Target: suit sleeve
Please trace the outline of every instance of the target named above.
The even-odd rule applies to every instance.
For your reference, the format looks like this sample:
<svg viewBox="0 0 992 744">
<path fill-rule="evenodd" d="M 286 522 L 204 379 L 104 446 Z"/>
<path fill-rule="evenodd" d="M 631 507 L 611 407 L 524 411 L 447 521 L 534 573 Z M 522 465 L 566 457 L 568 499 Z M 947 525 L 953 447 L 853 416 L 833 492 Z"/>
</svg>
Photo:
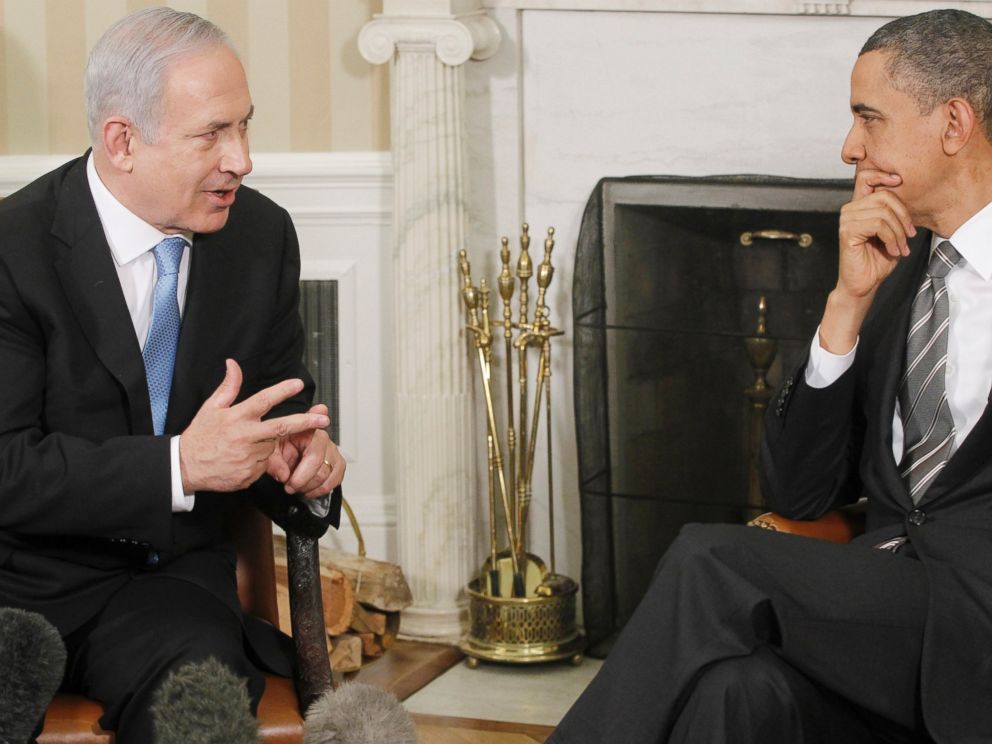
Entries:
<svg viewBox="0 0 992 744">
<path fill-rule="evenodd" d="M 268 417 L 307 411 L 312 404 L 315 384 L 302 362 L 304 349 L 304 332 L 299 310 L 299 290 L 300 258 L 298 241 L 294 227 L 288 214 L 282 209 L 284 260 L 278 283 L 279 302 L 268 333 L 269 342 L 263 367 L 265 372 L 255 389 L 242 392 L 246 398 L 258 390 L 286 379 L 296 377 L 303 379 L 306 386 L 300 394 L 273 409 Z M 316 516 L 307 506 L 302 496 L 285 494 L 283 485 L 264 474 L 249 490 L 252 500 L 268 516 L 283 529 L 314 537 L 322 535 L 330 525 L 337 527 L 340 519 L 340 488 L 330 498 L 330 508 L 325 516 Z"/>
<path fill-rule="evenodd" d="M 855 365 L 828 387 L 814 388 L 806 384 L 805 362 L 787 379 L 766 414 L 760 461 L 762 491 L 770 508 L 789 519 L 814 519 L 841 505 L 857 501 L 861 490 L 858 471 L 866 424 L 857 399 L 857 359 Z"/>
</svg>

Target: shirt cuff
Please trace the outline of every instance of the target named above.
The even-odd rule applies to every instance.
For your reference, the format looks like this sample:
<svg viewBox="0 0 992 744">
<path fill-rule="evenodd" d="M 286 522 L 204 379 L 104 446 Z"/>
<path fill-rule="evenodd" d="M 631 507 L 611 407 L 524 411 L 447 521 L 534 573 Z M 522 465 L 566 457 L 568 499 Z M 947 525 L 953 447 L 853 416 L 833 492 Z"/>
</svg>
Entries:
<svg viewBox="0 0 992 744">
<path fill-rule="evenodd" d="M 834 354 L 821 347 L 819 340 L 819 326 L 811 343 L 809 358 L 806 368 L 805 375 L 806 382 L 809 387 L 818 389 L 827 387 L 835 382 L 852 366 L 857 348 L 860 341 L 860 336 L 856 341 L 855 345 L 847 354 L 841 355 Z"/>
<path fill-rule="evenodd" d="M 195 499 L 195 494 L 186 494 L 182 487 L 182 480 L 180 464 L 179 436 L 175 436 L 171 438 L 170 446 L 171 452 L 171 480 L 172 502 L 172 512 L 188 512 L 193 510 Z"/>
<path fill-rule="evenodd" d="M 305 504 L 314 516 L 320 518 L 324 518 L 329 514 L 331 502 L 331 497 L 329 493 L 327 495 L 313 499 L 306 499 Z"/>
</svg>

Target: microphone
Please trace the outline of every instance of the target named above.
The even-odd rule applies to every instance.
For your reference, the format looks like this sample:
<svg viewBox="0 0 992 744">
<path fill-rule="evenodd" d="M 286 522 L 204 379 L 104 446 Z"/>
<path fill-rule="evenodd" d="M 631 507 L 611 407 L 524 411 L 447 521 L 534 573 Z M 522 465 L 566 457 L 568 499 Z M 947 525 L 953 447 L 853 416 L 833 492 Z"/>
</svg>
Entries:
<svg viewBox="0 0 992 744">
<path fill-rule="evenodd" d="M 21 743 L 26 742 L 35 734 L 46 710 L 63 678 L 67 654 L 58 630 L 40 614 L 4 606 L 0 611 L 0 741 Z"/>
<path fill-rule="evenodd" d="M 394 695 L 381 688 L 361 683 L 347 683 L 334 690 L 328 690 L 312 704 L 307 713 L 304 725 L 303 744 L 416 744 L 416 731 L 411 717 Z"/>
<path fill-rule="evenodd" d="M 189 744 L 193 742 L 223 742 L 227 744 L 259 744 L 258 724 L 251 712 L 246 679 L 239 677 L 213 656 L 204 661 L 187 663 L 171 673 L 155 693 L 151 708 L 157 744 Z"/>
</svg>

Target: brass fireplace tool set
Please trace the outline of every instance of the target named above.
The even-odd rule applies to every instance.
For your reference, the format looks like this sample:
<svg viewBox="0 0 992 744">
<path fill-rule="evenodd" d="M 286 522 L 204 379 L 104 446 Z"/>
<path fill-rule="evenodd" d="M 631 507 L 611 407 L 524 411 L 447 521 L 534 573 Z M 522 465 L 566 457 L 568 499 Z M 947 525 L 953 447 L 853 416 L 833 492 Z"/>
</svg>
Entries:
<svg viewBox="0 0 992 744">
<path fill-rule="evenodd" d="M 529 252 L 529 228 L 525 222 L 520 239 L 520 253 L 513 273 L 508 238 L 502 238 L 500 254 L 502 269 L 496 283 L 502 303 L 502 320 L 490 317 L 490 290 L 484 278 L 474 287 L 466 251 L 459 251 L 461 290 L 485 398 L 489 520 L 489 554 L 480 571 L 467 587 L 470 600 L 470 630 L 460 645 L 474 667 L 479 659 L 517 663 L 532 663 L 568 658 L 579 664 L 585 641 L 576 630 L 575 605 L 578 583 L 555 572 L 551 396 L 551 339 L 564 333 L 551 325 L 546 293 L 555 271 L 550 259 L 554 246 L 554 228 L 548 229 L 543 258 L 536 271 L 537 296 L 532 317 L 529 310 L 528 282 L 535 273 Z M 528 552 L 528 522 L 538 429 L 543 416 L 547 441 L 547 486 L 550 532 L 550 570 L 537 555 Z M 506 374 L 504 439 L 497 416 L 492 375 L 494 350 L 501 334 Z M 529 358 L 537 354 L 532 410 L 528 376 Z M 519 313 L 514 321 L 512 304 L 516 290 Z"/>
</svg>

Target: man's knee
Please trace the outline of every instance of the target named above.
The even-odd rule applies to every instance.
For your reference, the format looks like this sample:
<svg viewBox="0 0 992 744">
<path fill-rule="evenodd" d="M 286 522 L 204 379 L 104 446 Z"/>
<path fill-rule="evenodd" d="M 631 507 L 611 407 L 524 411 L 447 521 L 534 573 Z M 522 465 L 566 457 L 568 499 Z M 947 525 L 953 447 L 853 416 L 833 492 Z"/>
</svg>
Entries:
<svg viewBox="0 0 992 744">
<path fill-rule="evenodd" d="M 248 681 L 247 687 L 252 707 L 256 706 L 264 688 L 264 676 L 249 660 L 245 650 L 245 643 L 239 628 L 214 624 L 192 624 L 179 631 L 169 641 L 170 653 L 154 676 L 160 683 L 173 673 L 192 664 L 201 665 L 211 660 L 218 663 L 235 675 Z"/>
<path fill-rule="evenodd" d="M 806 744 L 841 741 L 852 744 L 875 741 L 854 709 L 835 695 L 819 687 L 767 646 L 761 646 L 749 655 L 725 659 L 712 664 L 701 671 L 687 695 L 677 723 L 673 741 L 706 744 L 713 742 L 750 742 L 785 741 Z"/>
<path fill-rule="evenodd" d="M 679 533 L 657 565 L 655 573 L 656 577 L 664 569 L 675 568 L 682 571 L 687 566 L 702 563 L 707 563 L 731 551 L 738 550 L 750 541 L 752 529 L 741 525 L 723 524 L 709 524 L 691 523 L 683 526 Z"/>
<path fill-rule="evenodd" d="M 772 707 L 781 697 L 780 692 L 783 687 L 780 670 L 766 660 L 763 654 L 752 654 L 723 660 L 707 666 L 698 676 L 693 687 L 693 695 L 714 705 L 722 706 L 726 704 L 762 710 Z"/>
<path fill-rule="evenodd" d="M 803 728 L 795 713 L 796 705 L 791 687 L 778 659 L 760 651 L 749 655 L 726 659 L 714 663 L 702 670 L 689 690 L 677 720 L 672 740 L 676 742 L 702 742 L 706 744 L 720 742 L 803 741 L 802 737 L 795 738 Z"/>
<path fill-rule="evenodd" d="M 244 642 L 240 632 L 227 626 L 219 626 L 215 624 L 192 624 L 175 630 L 174 635 L 168 639 L 168 644 L 171 649 L 171 667 L 191 662 L 200 662 L 212 657 L 226 665 L 239 664 L 244 655 Z"/>
</svg>

